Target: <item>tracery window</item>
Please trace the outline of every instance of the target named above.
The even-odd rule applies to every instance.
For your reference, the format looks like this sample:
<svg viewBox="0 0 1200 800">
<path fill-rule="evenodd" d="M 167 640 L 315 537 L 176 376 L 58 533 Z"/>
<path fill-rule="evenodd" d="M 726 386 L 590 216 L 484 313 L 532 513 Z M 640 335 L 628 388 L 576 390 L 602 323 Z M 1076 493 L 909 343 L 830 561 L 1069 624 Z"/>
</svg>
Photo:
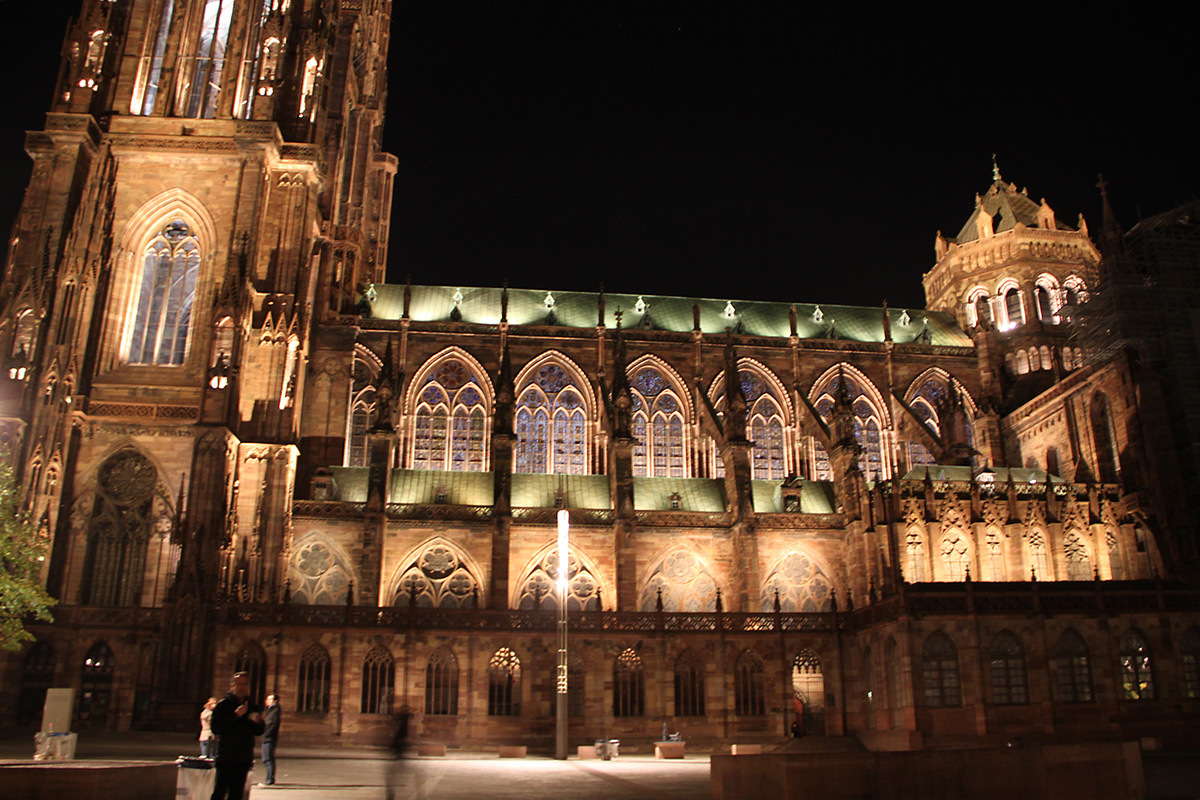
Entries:
<svg viewBox="0 0 1200 800">
<path fill-rule="evenodd" d="M 81 598 L 85 604 L 104 606 L 135 606 L 141 603 L 148 547 L 153 531 L 164 518 L 169 525 L 168 511 L 161 502 L 156 504 L 157 473 L 155 467 L 135 449 L 124 449 L 109 457 L 101 466 L 98 472 L 88 528 L 87 552 Z"/>
<path fill-rule="evenodd" d="M 815 652 L 808 648 L 802 648 L 793 661 L 791 678 L 794 697 L 799 702 L 805 718 L 805 728 L 814 715 L 823 714 L 825 699 L 824 678 L 821 662 Z"/>
<path fill-rule="evenodd" d="M 1123 698 L 1127 700 L 1155 700 L 1155 689 L 1151 654 L 1143 636 L 1135 630 L 1125 632 L 1120 641 L 1119 648 Z"/>
<path fill-rule="evenodd" d="M 961 687 L 959 673 L 957 649 L 950 637 L 941 632 L 935 632 L 926 639 L 922 655 L 922 668 L 925 705 L 933 707 L 956 707 L 961 705 Z"/>
<path fill-rule="evenodd" d="M 746 651 L 738 659 L 735 670 L 735 713 L 740 716 L 762 716 L 765 712 L 764 666 L 761 659 L 752 651 Z"/>
<path fill-rule="evenodd" d="M 613 713 L 615 717 L 639 717 L 644 715 L 644 667 L 641 657 L 632 649 L 628 648 L 623 650 L 614 662 L 613 683 Z"/>
<path fill-rule="evenodd" d="M 527 576 L 519 593 L 516 607 L 523 610 L 558 609 L 557 579 L 558 575 L 558 559 L 557 550 L 551 549 L 540 559 Z M 569 611 L 600 610 L 599 583 L 587 565 L 582 562 L 574 552 L 568 552 L 568 568 L 567 605 Z"/>
<path fill-rule="evenodd" d="M 94 643 L 85 654 L 81 671 L 81 685 L 78 711 L 80 719 L 94 728 L 105 724 L 111 704 L 112 686 L 115 669 L 115 662 L 112 649 L 102 640 Z"/>
<path fill-rule="evenodd" d="M 47 689 L 53 687 L 54 674 L 55 668 L 53 646 L 43 639 L 33 643 L 23 661 L 17 709 L 17 722 L 23 724 L 37 720 L 42 713 Z"/>
<path fill-rule="evenodd" d="M 518 716 L 520 712 L 520 661 L 514 651 L 507 647 L 502 647 L 494 654 L 489 663 L 488 678 L 488 716 Z"/>
<path fill-rule="evenodd" d="M 331 674 L 331 660 L 325 648 L 318 643 L 313 643 L 302 653 L 299 663 L 297 689 L 297 711 L 303 713 L 326 713 L 330 708 Z"/>
<path fill-rule="evenodd" d="M 215 118 L 223 71 L 225 64 L 226 48 L 235 0 L 206 0 L 191 82 L 187 117 Z"/>
<path fill-rule="evenodd" d="M 907 583 L 914 583 L 921 582 L 926 580 L 924 539 L 920 531 L 916 528 L 910 528 L 906 536 L 905 549 L 904 576 Z"/>
<path fill-rule="evenodd" d="M 1023 646 L 1017 637 L 1009 631 L 1002 631 L 994 637 L 989 648 L 989 656 L 993 702 L 998 705 L 1009 705 L 1024 704 L 1028 702 L 1026 663 Z"/>
<path fill-rule="evenodd" d="M 816 397 L 814 407 L 826 423 L 831 422 L 838 396 L 844 392 L 851 404 L 854 427 L 854 437 L 861 449 L 858 459 L 858 466 L 865 479 L 873 481 L 884 479 L 888 471 L 884 462 L 882 443 L 883 416 L 856 377 L 847 371 L 841 374 L 834 374 L 821 385 L 815 388 L 813 393 Z M 817 480 L 833 480 L 832 469 L 827 476 L 821 475 L 819 467 Z M 815 443 L 817 448 L 824 449 L 819 443 Z"/>
<path fill-rule="evenodd" d="M 1105 536 L 1109 557 L 1111 577 L 1114 580 L 1123 580 L 1125 573 L 1124 565 L 1119 540 L 1114 530 L 1108 529 Z"/>
<path fill-rule="evenodd" d="M 485 444 L 488 438 L 487 411 L 483 381 L 459 359 L 447 359 L 428 374 L 418 397 L 414 413 L 413 451 L 412 468 L 458 471 L 486 471 Z"/>
<path fill-rule="evenodd" d="M 258 642 L 252 640 L 245 643 L 235 655 L 233 673 L 244 672 L 248 675 L 251 692 L 251 697 L 257 699 L 266 697 L 266 684 L 267 660 L 265 652 Z"/>
<path fill-rule="evenodd" d="M 1067 629 L 1058 639 L 1052 651 L 1052 655 L 1058 702 L 1066 703 L 1081 703 L 1090 702 L 1093 696 L 1089 648 L 1080 634 L 1073 629 Z"/>
<path fill-rule="evenodd" d="M 1064 549 L 1067 572 L 1067 580 L 1072 581 L 1079 581 L 1092 580 L 1094 576 L 1089 548 L 1077 531 L 1069 531 L 1064 538 Z"/>
<path fill-rule="evenodd" d="M 517 405 L 515 425 L 517 440 L 514 456 L 514 471 L 525 473 L 588 474 L 588 436 L 584 396 L 562 367 L 554 363 L 547 363 L 537 370 L 533 382 L 521 391 Z"/>
<path fill-rule="evenodd" d="M 705 716 L 705 688 L 706 684 L 704 666 L 691 649 L 682 655 L 677 662 L 674 675 L 675 716 Z"/>
<path fill-rule="evenodd" d="M 773 611 L 777 592 L 782 612 L 828 612 L 831 608 L 833 584 L 830 578 L 803 553 L 793 552 L 784 556 L 764 583 L 760 601 L 761 610 L 765 612 Z"/>
<path fill-rule="evenodd" d="M 354 363 L 351 392 L 351 414 L 346 463 L 347 466 L 368 466 L 370 457 L 367 435 L 376 420 L 376 392 L 372 370 L 363 354 L 356 353 Z"/>
<path fill-rule="evenodd" d="M 779 396 L 773 382 L 767 380 L 755 370 L 743 369 L 738 371 L 738 378 L 747 406 L 747 437 L 754 445 L 751 454 L 752 478 L 763 480 L 782 480 L 789 473 L 789 461 L 784 431 L 787 424 L 787 403 Z M 723 372 L 713 384 L 710 395 L 715 395 L 714 406 L 722 416 L 725 412 L 725 400 L 723 388 L 725 376 Z M 712 448 L 715 477 L 724 477 L 724 466 L 713 442 Z"/>
<path fill-rule="evenodd" d="M 427 665 L 425 687 L 425 713 L 431 715 L 457 715 L 458 685 L 459 671 L 456 658 L 450 650 L 441 646 L 432 655 Z"/>
<path fill-rule="evenodd" d="M 467 608 L 479 606 L 479 582 L 468 566 L 462 554 L 447 543 L 438 541 L 430 544 L 411 562 L 401 575 L 394 594 L 394 606 L 407 607 L 412 604 L 422 608 Z"/>
<path fill-rule="evenodd" d="M 939 375 L 931 375 L 914 390 L 910 389 L 906 402 L 923 424 L 936 436 L 944 436 L 943 425 L 938 410 L 949 399 L 951 378 Z M 934 457 L 922 443 L 917 441 L 909 441 L 909 458 L 911 467 L 936 463 Z M 955 382 L 956 388 L 963 394 L 965 413 L 960 418 L 965 430 L 961 431 L 964 441 L 970 446 L 974 446 L 973 426 L 970 418 L 971 408 L 965 388 Z"/>
<path fill-rule="evenodd" d="M 632 410 L 633 435 L 636 440 L 633 456 L 633 473 L 638 476 L 671 477 L 687 477 L 685 406 L 675 386 L 665 378 L 661 370 L 650 365 L 639 369 L 633 374 L 630 384 L 633 403 Z"/>
<path fill-rule="evenodd" d="M 1031 576 L 1037 580 L 1044 581 L 1053 580 L 1048 553 L 1043 532 L 1035 529 L 1028 536 L 1028 547 L 1030 560 Z"/>
<path fill-rule="evenodd" d="M 149 56 L 143 65 L 142 72 L 146 77 L 140 104 L 137 101 L 136 94 L 130 110 L 135 114 L 149 115 L 153 113 L 160 86 L 164 57 L 174 6 L 174 0 L 163 0 L 161 13 Z"/>
<path fill-rule="evenodd" d="M 330 605 L 346 603 L 349 589 L 350 571 L 342 558 L 336 554 L 331 546 L 318 538 L 310 537 L 293 550 L 289 574 L 292 602 L 297 604 L 320 605 Z"/>
<path fill-rule="evenodd" d="M 941 546 L 941 555 L 943 575 L 943 580 L 953 582 L 960 582 L 966 580 L 970 566 L 969 542 L 959 530 L 950 530 L 943 536 Z"/>
<path fill-rule="evenodd" d="M 642 592 L 640 606 L 642 611 L 656 611 L 660 591 L 664 611 L 673 612 L 703 612 L 713 610 L 716 584 L 708 570 L 693 553 L 687 550 L 677 550 L 664 558 L 652 574 Z"/>
<path fill-rule="evenodd" d="M 1186 631 L 1181 639 L 1180 652 L 1184 687 L 1184 697 L 1188 699 L 1200 699 L 1200 628 L 1193 626 Z"/>
<path fill-rule="evenodd" d="M 361 714 L 392 714 L 395 676 L 395 662 L 391 654 L 382 647 L 377 645 L 370 650 L 364 659 L 362 671 Z"/>
<path fill-rule="evenodd" d="M 201 258 L 198 240 L 183 220 L 175 220 L 166 226 L 149 244 L 146 249 L 127 355 L 128 363 L 135 364 L 180 365 L 184 362 Z"/>
<path fill-rule="evenodd" d="M 1002 537 L 996 529 L 989 529 L 986 535 L 985 543 L 988 568 L 988 578 L 992 581 L 1006 581 L 1006 572 Z"/>
</svg>

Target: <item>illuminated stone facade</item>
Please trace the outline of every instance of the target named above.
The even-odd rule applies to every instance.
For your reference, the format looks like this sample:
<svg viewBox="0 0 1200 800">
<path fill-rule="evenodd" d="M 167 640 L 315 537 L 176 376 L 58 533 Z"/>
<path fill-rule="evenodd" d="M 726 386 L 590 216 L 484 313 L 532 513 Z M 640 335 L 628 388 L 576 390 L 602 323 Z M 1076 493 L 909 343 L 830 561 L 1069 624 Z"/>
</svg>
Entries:
<svg viewBox="0 0 1200 800">
<path fill-rule="evenodd" d="M 582 744 L 605 734 L 642 747 L 666 726 L 698 744 L 781 739 L 799 715 L 808 733 L 853 734 L 894 747 L 993 735 L 1175 735 L 1196 719 L 1199 594 L 1163 580 L 1179 571 L 1180 550 L 1143 485 L 1160 455 L 1146 446 L 1125 356 L 1097 358 L 1070 336 L 1101 266 L 1085 225 L 1067 226 L 998 175 L 957 237 L 938 237 L 925 310 L 383 283 L 394 159 L 379 150 L 389 3 L 88 0 L 69 37 L 60 87 L 45 128 L 26 140 L 35 169 L 14 233 L 3 290 L 0 344 L 9 359 L 0 423 L 20 462 L 30 509 L 51 546 L 44 579 L 62 603 L 32 649 L 0 663 L 10 716 L 30 720 L 47 685 L 79 688 L 78 728 L 187 726 L 233 667 L 250 670 L 257 691 L 281 693 L 291 740 L 388 742 L 402 711 L 416 740 L 470 746 L 522 743 L 548 749 L 553 733 L 555 566 L 550 556 L 558 507 L 572 514 L 570 738 Z"/>
</svg>

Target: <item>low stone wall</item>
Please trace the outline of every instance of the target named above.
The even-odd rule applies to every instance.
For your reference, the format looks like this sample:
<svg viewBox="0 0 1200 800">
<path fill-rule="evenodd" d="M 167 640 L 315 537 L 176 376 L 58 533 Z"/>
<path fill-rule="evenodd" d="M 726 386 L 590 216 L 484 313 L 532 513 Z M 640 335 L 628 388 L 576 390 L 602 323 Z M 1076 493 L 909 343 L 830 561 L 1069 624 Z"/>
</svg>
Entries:
<svg viewBox="0 0 1200 800">
<path fill-rule="evenodd" d="M 983 800 L 1145 800 L 1145 787 L 1140 754 L 1136 743 L 1098 743 L 1070 745 L 1040 745 L 904 752 L 783 753 L 758 755 L 712 755 L 712 800 L 898 800 L 920 796 L 924 800 L 960 800 L 965 797 Z"/>
<path fill-rule="evenodd" d="M 172 800 L 176 795 L 178 766 L 173 762 L 59 761 L 0 761 L 0 800 L 62 800 L 66 798 L 87 798 L 91 800 Z"/>
</svg>

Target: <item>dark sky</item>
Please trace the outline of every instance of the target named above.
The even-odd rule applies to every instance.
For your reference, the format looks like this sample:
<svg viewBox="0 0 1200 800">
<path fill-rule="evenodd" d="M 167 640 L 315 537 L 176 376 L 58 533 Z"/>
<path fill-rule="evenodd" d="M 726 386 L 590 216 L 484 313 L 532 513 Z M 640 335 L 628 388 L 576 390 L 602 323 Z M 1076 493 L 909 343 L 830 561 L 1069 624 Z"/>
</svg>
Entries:
<svg viewBox="0 0 1200 800">
<path fill-rule="evenodd" d="M 1100 225 L 1095 173 L 1105 172 L 1119 217 L 1125 225 L 1193 198 L 1200 181 L 1195 124 L 1183 121 L 1198 99 L 1187 26 L 1164 17 L 1092 19 L 1080 5 L 1067 17 L 1027 4 L 1013 20 L 996 4 L 951 11 L 947 17 L 878 14 L 855 2 L 817 11 L 811 4 L 638 3 L 422 2 L 395 3 L 385 147 L 399 157 L 389 268 L 390 280 L 493 285 L 592 290 L 602 281 L 611 291 L 864 304 L 921 305 L 921 274 L 932 265 L 934 232 L 955 234 L 990 181 L 993 151 L 1005 178 L 1048 200 L 1065 222 L 1083 212 L 1094 230 Z M 7 228 L 28 173 L 20 131 L 40 125 L 71 0 L 60 0 L 20 32 L 25 48 L 5 48 L 0 61 L 0 92 L 7 112 L 0 122 L 0 222 Z"/>
</svg>

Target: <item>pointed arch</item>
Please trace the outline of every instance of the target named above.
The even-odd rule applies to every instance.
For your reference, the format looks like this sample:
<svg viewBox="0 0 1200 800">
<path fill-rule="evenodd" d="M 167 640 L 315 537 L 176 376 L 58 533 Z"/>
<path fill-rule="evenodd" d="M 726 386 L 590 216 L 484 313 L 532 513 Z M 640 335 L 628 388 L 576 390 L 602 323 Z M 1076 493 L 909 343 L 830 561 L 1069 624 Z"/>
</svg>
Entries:
<svg viewBox="0 0 1200 800">
<path fill-rule="evenodd" d="M 774 610 L 777 593 L 781 610 L 785 612 L 825 612 L 830 610 L 835 583 L 831 572 L 824 567 L 821 561 L 807 551 L 796 549 L 784 554 L 772 565 L 764 582 L 760 600 L 761 610 L 765 612 Z"/>
<path fill-rule="evenodd" d="M 847 362 L 840 362 L 830 367 L 813 382 L 808 393 L 810 402 L 826 422 L 830 421 L 833 409 L 837 401 L 835 394 L 839 390 L 839 382 L 844 380 L 854 418 L 854 436 L 860 447 L 859 469 L 867 480 L 888 479 L 892 473 L 892 465 L 885 446 L 885 435 L 893 427 L 888 406 L 879 390 L 866 374 Z M 833 476 L 828 464 L 828 456 L 820 443 L 813 439 L 810 447 L 814 454 L 813 475 L 818 480 L 832 480 Z"/>
<path fill-rule="evenodd" d="M 360 711 L 364 714 L 373 714 L 388 715 L 392 713 L 395 680 L 395 660 L 391 653 L 381 645 L 375 644 L 364 657 L 362 667 L 362 681 Z"/>
<path fill-rule="evenodd" d="M 795 415 L 791 396 L 778 376 L 766 365 L 752 358 L 738 358 L 738 375 L 747 404 L 746 419 L 747 436 L 755 445 L 752 451 L 752 477 L 762 480 L 780 480 L 795 472 L 791 432 L 794 428 Z M 721 370 L 709 385 L 708 396 L 719 413 L 725 413 L 725 371 Z M 723 463 L 717 455 L 714 442 L 712 446 L 712 462 L 715 466 L 715 477 L 722 477 L 725 473 Z"/>
<path fill-rule="evenodd" d="M 910 525 L 906 532 L 902 569 L 905 582 L 910 583 L 924 582 L 927 578 L 927 551 L 925 531 L 916 525 Z"/>
<path fill-rule="evenodd" d="M 706 687 L 705 662 L 698 654 L 697 648 L 693 647 L 684 651 L 676 661 L 674 673 L 675 716 L 703 717 L 705 713 Z"/>
<path fill-rule="evenodd" d="M 466 608 L 486 606 L 484 572 L 474 559 L 463 549 L 448 539 L 436 536 L 427 540 L 409 552 L 393 572 L 388 591 L 392 606 L 407 607 L 415 600 L 418 607 L 437 608 Z"/>
<path fill-rule="evenodd" d="M 1093 395 L 1089 404 L 1089 418 L 1095 452 L 1095 462 L 1098 466 L 1099 478 L 1104 483 L 1116 483 L 1120 478 L 1120 468 L 1115 431 L 1109 400 L 1104 392 L 1098 390 Z"/>
<path fill-rule="evenodd" d="M 672 367 L 656 355 L 646 354 L 636 360 L 626 368 L 632 399 L 632 425 L 635 442 L 633 453 L 633 472 L 635 476 L 668 477 L 691 477 L 690 461 L 692 420 L 694 420 L 692 396 L 682 379 Z"/>
<path fill-rule="evenodd" d="M 765 714 L 765 685 L 763 660 L 754 650 L 748 649 L 740 654 L 735 664 L 735 714 L 742 716 L 761 716 Z"/>
<path fill-rule="evenodd" d="M 1125 700 L 1142 701 L 1155 699 L 1156 693 L 1153 658 L 1145 636 L 1137 628 L 1131 628 L 1122 635 L 1119 644 L 1119 654 L 1122 688 L 1122 695 Z"/>
<path fill-rule="evenodd" d="M 319 642 L 313 642 L 302 653 L 298 663 L 296 710 L 301 713 L 326 713 L 330 707 L 332 662 L 328 652 Z"/>
<path fill-rule="evenodd" d="M 454 653 L 443 644 L 432 653 L 426 667 L 425 696 L 425 713 L 429 715 L 457 715 L 458 709 L 459 665 Z"/>
<path fill-rule="evenodd" d="M 592 430 L 596 416 L 597 403 L 591 382 L 575 362 L 560 351 L 550 350 L 534 358 L 519 373 L 516 382 L 516 410 L 514 426 L 517 439 L 514 455 L 514 471 L 529 473 L 589 474 L 592 458 Z"/>
<path fill-rule="evenodd" d="M 354 572 L 349 554 L 338 544 L 319 532 L 311 532 L 300 539 L 293 545 L 288 572 L 292 601 L 297 604 L 320 605 L 333 605 L 345 603 Z"/>
<path fill-rule="evenodd" d="M 935 631 L 929 635 L 925 641 L 922 652 L 922 673 L 925 705 L 933 707 L 956 707 L 961 705 L 961 689 L 957 647 L 952 639 L 943 631 Z"/>
<path fill-rule="evenodd" d="M 1040 581 L 1054 581 L 1054 576 L 1048 543 L 1048 533 L 1039 528 L 1034 528 L 1029 532 L 1027 540 L 1028 561 L 1031 576 Z"/>
<path fill-rule="evenodd" d="M 1082 636 L 1073 628 L 1067 628 L 1058 638 L 1051 651 L 1057 699 L 1060 703 L 1083 703 L 1092 701 L 1093 695 L 1089 648 Z"/>
<path fill-rule="evenodd" d="M 525 610 L 548 609 L 558 609 L 558 600 L 556 586 L 558 571 L 557 543 L 550 543 L 541 548 L 526 564 L 520 573 L 520 579 L 513 584 L 510 600 L 510 608 Z M 580 548 L 570 545 L 568 555 L 568 611 L 599 610 L 605 596 L 615 599 L 615 594 L 604 582 L 601 571 L 593 558 Z"/>
<path fill-rule="evenodd" d="M 1028 683 L 1025 651 L 1021 640 L 1011 631 L 1006 629 L 1001 631 L 994 636 L 988 648 L 993 703 L 997 705 L 1022 705 L 1029 702 Z"/>
<path fill-rule="evenodd" d="M 81 664 L 80 689 L 80 696 L 77 710 L 79 718 L 86 726 L 95 728 L 104 726 L 107 720 L 111 704 L 113 683 L 115 671 L 115 659 L 113 651 L 103 639 L 95 641 L 87 651 Z"/>
<path fill-rule="evenodd" d="M 246 641 L 238 650 L 233 661 L 233 673 L 244 672 L 248 674 L 251 688 L 251 697 L 258 699 L 266 697 L 267 655 L 258 640 L 251 639 Z"/>
<path fill-rule="evenodd" d="M 405 404 L 406 412 L 413 420 L 407 445 L 409 462 L 413 468 L 456 471 L 487 471 L 494 398 L 493 386 L 482 364 L 462 347 L 450 346 L 427 359 L 416 372 L 407 389 Z"/>
<path fill-rule="evenodd" d="M 1066 579 L 1070 581 L 1086 581 L 1094 579 L 1093 566 L 1095 562 L 1089 538 L 1078 529 L 1070 529 L 1064 534 L 1063 543 L 1064 558 L 1066 565 Z"/>
<path fill-rule="evenodd" d="M 666 548 L 649 563 L 640 597 L 639 608 L 643 611 L 656 611 L 660 590 L 664 612 L 704 612 L 713 610 L 717 584 L 706 558 L 685 543 L 675 542 Z"/>
<path fill-rule="evenodd" d="M 372 351 L 361 343 L 355 343 L 351 373 L 349 407 L 352 411 L 347 416 L 346 449 L 345 460 L 346 466 L 369 466 L 369 449 L 367 445 L 367 434 L 374 424 L 377 415 L 376 396 L 378 377 L 382 370 L 382 360 Z"/>
<path fill-rule="evenodd" d="M 951 582 L 961 582 L 967 579 L 970 574 L 971 565 L 974 560 L 974 545 L 972 537 L 968 531 L 955 527 L 951 527 L 943 531 L 939 548 L 940 556 L 940 580 Z"/>
</svg>

